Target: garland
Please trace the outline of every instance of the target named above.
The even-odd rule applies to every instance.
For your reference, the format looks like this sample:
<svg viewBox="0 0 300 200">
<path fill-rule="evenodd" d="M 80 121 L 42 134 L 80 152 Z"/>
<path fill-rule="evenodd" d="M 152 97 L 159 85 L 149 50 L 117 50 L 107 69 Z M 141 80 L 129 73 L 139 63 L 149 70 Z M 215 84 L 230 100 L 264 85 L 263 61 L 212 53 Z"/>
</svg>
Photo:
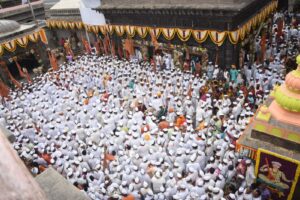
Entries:
<svg viewBox="0 0 300 200">
<path fill-rule="evenodd" d="M 1 44 L 0 45 L 0 56 L 2 56 L 5 50 L 9 52 L 15 52 L 18 46 L 24 48 L 26 48 L 29 42 L 30 41 L 35 43 L 39 41 L 39 38 L 44 44 L 48 44 L 48 42 L 46 34 L 44 29 L 40 29 L 39 31 L 29 34 L 25 36 L 20 37 L 10 41 L 5 42 Z"/>
</svg>

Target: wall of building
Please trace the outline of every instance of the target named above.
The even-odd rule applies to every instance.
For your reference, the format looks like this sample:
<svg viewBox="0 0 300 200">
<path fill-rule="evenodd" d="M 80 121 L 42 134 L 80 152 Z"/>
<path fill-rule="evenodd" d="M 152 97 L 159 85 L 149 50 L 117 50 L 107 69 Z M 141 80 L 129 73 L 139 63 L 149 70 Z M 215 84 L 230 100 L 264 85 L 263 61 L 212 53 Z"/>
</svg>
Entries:
<svg viewBox="0 0 300 200">
<path fill-rule="evenodd" d="M 86 24 L 91 25 L 104 25 L 106 24 L 104 15 L 102 13 L 98 12 L 95 10 L 93 9 L 99 7 L 101 3 L 100 0 L 81 0 L 80 5 L 80 12 L 82 21 Z"/>
</svg>

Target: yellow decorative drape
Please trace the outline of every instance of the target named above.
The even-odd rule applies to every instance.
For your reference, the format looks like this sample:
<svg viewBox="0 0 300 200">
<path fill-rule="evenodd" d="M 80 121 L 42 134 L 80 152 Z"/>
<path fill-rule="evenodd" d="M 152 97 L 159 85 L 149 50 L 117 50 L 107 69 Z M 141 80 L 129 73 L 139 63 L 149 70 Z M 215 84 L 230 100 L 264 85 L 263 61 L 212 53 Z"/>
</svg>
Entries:
<svg viewBox="0 0 300 200">
<path fill-rule="evenodd" d="M 178 28 L 176 29 L 177 35 L 181 41 L 185 42 L 188 41 L 192 33 L 192 30 L 190 29 L 180 29 Z"/>
<path fill-rule="evenodd" d="M 28 42 L 28 37 L 26 36 L 19 38 L 16 39 L 17 44 L 21 47 L 24 48 L 27 46 Z"/>
<path fill-rule="evenodd" d="M 93 31 L 95 34 L 99 33 L 99 27 L 97 26 L 91 26 L 92 33 Z"/>
<path fill-rule="evenodd" d="M 247 21 L 236 30 L 231 31 L 223 30 L 225 31 L 209 30 L 198 30 L 175 28 L 168 28 L 160 27 L 162 28 L 150 27 L 135 26 L 127 25 L 112 25 L 94 26 L 86 25 L 81 22 L 72 22 L 64 21 L 48 20 L 46 23 L 49 28 L 61 28 L 80 29 L 84 28 L 88 31 L 92 31 L 96 34 L 100 32 L 104 35 L 108 33 L 112 35 L 112 34 L 116 33 L 118 36 L 122 36 L 126 33 L 128 37 L 133 37 L 136 35 L 144 39 L 151 32 L 157 39 L 160 37 L 161 33 L 166 40 L 170 40 L 174 39 L 176 33 L 178 37 L 183 43 L 189 40 L 191 36 L 199 43 L 205 42 L 209 36 L 214 44 L 221 46 L 228 36 L 229 43 L 235 44 L 245 39 L 246 35 L 250 33 L 252 29 L 255 29 L 260 23 L 264 22 L 267 17 L 273 12 L 277 9 L 278 1 L 273 1 L 262 9 L 257 14 Z"/>
<path fill-rule="evenodd" d="M 195 30 L 193 31 L 192 32 L 193 38 L 199 43 L 204 43 L 202 42 L 206 41 L 207 38 L 209 34 L 209 31 L 205 30 L 203 31 L 199 30 Z"/>
<path fill-rule="evenodd" d="M 76 24 L 75 22 L 69 22 L 68 25 L 70 28 L 71 29 L 73 30 L 74 28 L 75 30 Z"/>
<path fill-rule="evenodd" d="M 219 46 L 221 46 L 225 40 L 227 35 L 227 32 L 226 31 L 222 32 L 214 31 L 210 31 L 209 34 L 210 38 L 212 42 Z"/>
<path fill-rule="evenodd" d="M 146 38 L 149 31 L 148 27 L 136 27 L 136 32 L 138 33 L 139 37 L 143 38 L 142 39 Z"/>
<path fill-rule="evenodd" d="M 124 26 L 120 25 L 121 26 L 115 26 L 115 31 L 117 35 L 121 37 L 121 35 L 122 37 L 125 31 Z"/>
<path fill-rule="evenodd" d="M 67 22 L 62 22 L 63 27 L 66 29 L 70 28 L 69 27 L 69 23 Z"/>
<path fill-rule="evenodd" d="M 150 28 L 149 32 L 150 30 L 151 32 L 155 37 L 157 40 L 159 38 L 162 31 L 160 28 Z"/>
<path fill-rule="evenodd" d="M 240 34 L 239 30 L 235 31 L 228 32 L 229 39 L 232 44 L 237 44 L 239 40 L 239 36 L 240 38 L 239 34 Z"/>
<path fill-rule="evenodd" d="M 36 42 L 37 42 L 39 38 L 39 35 L 36 31 L 35 33 L 29 34 L 28 37 L 30 41 L 35 43 Z"/>
<path fill-rule="evenodd" d="M 7 42 L 3 44 L 3 46 L 6 50 L 10 52 L 14 52 L 16 50 L 17 44 L 16 46 L 16 41 L 14 40 Z"/>
<path fill-rule="evenodd" d="M 40 38 L 43 43 L 48 44 L 48 42 L 46 34 L 44 29 L 40 29 L 39 31 L 23 36 L 20 37 L 10 41 L 5 42 L 0 44 L 0 56 L 3 55 L 4 51 L 5 50 L 9 52 L 13 52 L 16 50 L 17 46 L 24 48 L 26 48 L 28 44 L 29 41 L 36 43 Z"/>
<path fill-rule="evenodd" d="M 61 21 L 57 21 L 56 24 L 57 28 L 62 29 L 63 27 L 63 25 Z"/>
<path fill-rule="evenodd" d="M 135 36 L 135 32 L 136 32 L 135 26 L 131 26 L 127 25 L 126 27 L 125 25 L 125 29 L 128 36 L 133 37 Z"/>
<path fill-rule="evenodd" d="M 174 28 L 161 28 L 162 32 L 163 35 L 165 39 L 170 40 L 171 40 L 175 37 L 176 31 L 176 29 Z"/>
<path fill-rule="evenodd" d="M 105 26 L 99 26 L 100 32 L 104 35 L 106 35 L 107 31 Z"/>
<path fill-rule="evenodd" d="M 44 44 L 48 44 L 48 41 L 45 30 L 43 29 L 42 28 L 39 32 L 39 35 L 41 40 Z"/>
<path fill-rule="evenodd" d="M 112 25 L 107 25 L 106 28 L 110 35 L 112 35 L 114 31 L 114 26 Z"/>
<path fill-rule="evenodd" d="M 241 41 L 245 39 L 246 32 L 246 28 L 244 25 L 243 27 L 239 29 L 239 38 Z"/>
<path fill-rule="evenodd" d="M 82 29 L 83 27 L 83 23 L 81 22 L 75 22 L 76 28 L 78 29 Z"/>
</svg>

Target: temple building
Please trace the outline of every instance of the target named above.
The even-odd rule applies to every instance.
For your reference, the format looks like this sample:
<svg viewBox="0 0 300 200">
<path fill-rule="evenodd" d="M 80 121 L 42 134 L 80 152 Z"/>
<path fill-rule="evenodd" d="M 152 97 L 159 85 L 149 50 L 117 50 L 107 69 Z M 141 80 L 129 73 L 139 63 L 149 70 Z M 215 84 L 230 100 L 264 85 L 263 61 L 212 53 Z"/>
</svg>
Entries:
<svg viewBox="0 0 300 200">
<path fill-rule="evenodd" d="M 269 15 L 276 9 L 277 1 L 267 0 L 203 0 L 199 1 L 191 0 L 186 1 L 176 0 L 167 1 L 149 0 L 136 1 L 130 0 L 103 0 L 97 10 L 105 15 L 106 21 L 108 25 L 108 30 L 114 39 L 117 37 L 132 38 L 136 41 L 144 41 L 144 44 L 149 45 L 146 41 L 151 41 L 151 36 L 150 31 L 154 34 L 159 43 L 163 43 L 160 47 L 163 49 L 169 46 L 163 44 L 167 44 L 194 47 L 199 47 L 207 49 L 209 61 L 215 62 L 224 67 L 233 64 L 239 65 L 239 56 L 241 48 L 244 47 L 250 53 L 257 31 L 261 29 L 258 24 L 267 20 Z"/>
</svg>

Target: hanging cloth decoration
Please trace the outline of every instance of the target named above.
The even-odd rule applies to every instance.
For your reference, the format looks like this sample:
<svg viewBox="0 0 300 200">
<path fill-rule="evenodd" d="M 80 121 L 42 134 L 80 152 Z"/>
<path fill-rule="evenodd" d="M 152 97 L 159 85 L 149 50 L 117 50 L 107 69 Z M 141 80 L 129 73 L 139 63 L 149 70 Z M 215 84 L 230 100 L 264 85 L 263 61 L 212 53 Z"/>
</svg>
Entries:
<svg viewBox="0 0 300 200">
<path fill-rule="evenodd" d="M 56 21 L 56 24 L 57 28 L 62 29 L 63 27 L 63 25 L 62 21 Z"/>
<path fill-rule="evenodd" d="M 176 31 L 176 29 L 174 28 L 162 28 L 162 33 L 165 38 L 165 39 L 170 40 L 172 40 L 174 38 Z"/>
<path fill-rule="evenodd" d="M 138 34 L 142 39 L 146 38 L 146 37 L 148 33 L 148 28 L 146 27 L 136 27 L 136 30 Z"/>
<path fill-rule="evenodd" d="M 51 67 L 52 67 L 53 71 L 57 71 L 58 69 L 58 65 L 56 57 L 54 53 L 50 50 L 49 52 L 48 50 L 48 55 Z"/>
<path fill-rule="evenodd" d="M 155 34 L 154 30 L 150 30 L 150 34 L 153 47 L 154 45 L 154 47 L 156 51 L 159 47 L 159 45 Z"/>
<path fill-rule="evenodd" d="M 112 56 L 116 56 L 115 45 L 115 43 L 113 39 L 112 38 L 111 45 L 111 52 Z"/>
<path fill-rule="evenodd" d="M 104 38 L 103 41 L 104 51 L 106 55 L 109 55 L 109 49 L 110 43 L 109 34 L 107 33 Z"/>
<path fill-rule="evenodd" d="M 51 28 L 51 22 L 48 20 L 46 20 L 46 23 L 47 27 Z"/>
<path fill-rule="evenodd" d="M 114 26 L 112 25 L 106 25 L 106 28 L 110 35 L 112 35 L 114 31 Z"/>
<path fill-rule="evenodd" d="M 115 26 L 115 30 L 116 34 L 120 37 L 123 36 L 123 35 L 125 31 L 124 26 Z"/>
<path fill-rule="evenodd" d="M 26 76 L 23 72 L 21 67 L 17 61 L 17 57 L 15 57 L 17 56 L 13 57 L 13 61 L 14 61 L 18 69 L 20 77 L 25 78 Z"/>
<path fill-rule="evenodd" d="M 27 46 L 28 42 L 28 37 L 26 36 L 19 38 L 16 39 L 17 44 L 21 47 L 24 48 Z"/>
<path fill-rule="evenodd" d="M 130 56 L 134 56 L 134 49 L 133 40 L 131 39 L 126 39 L 125 42 L 125 49 L 129 54 Z"/>
<path fill-rule="evenodd" d="M 48 41 L 45 30 L 43 29 L 42 28 L 39 32 L 39 35 L 41 40 L 44 44 L 48 44 Z"/>
<path fill-rule="evenodd" d="M 266 37 L 266 33 L 263 33 L 262 36 L 260 44 L 261 48 L 261 61 L 264 61 L 266 52 L 266 44 L 267 46 L 266 42 L 267 44 Z"/>
<path fill-rule="evenodd" d="M 86 31 L 91 32 L 92 30 L 92 26 L 87 25 L 85 24 L 84 26 Z"/>
<path fill-rule="evenodd" d="M 69 22 L 68 25 L 70 28 L 71 29 L 73 30 L 75 28 L 76 24 L 75 22 Z"/>
<path fill-rule="evenodd" d="M 228 33 L 230 42 L 233 44 L 237 44 L 239 40 L 239 32 L 237 29 L 236 31 L 232 31 Z"/>
<path fill-rule="evenodd" d="M 227 33 L 226 31 L 222 32 L 214 31 L 210 31 L 210 33 L 209 34 L 212 41 L 214 43 L 219 46 L 221 46 L 225 40 L 226 38 Z"/>
<path fill-rule="evenodd" d="M 68 29 L 69 27 L 69 23 L 64 21 L 63 20 L 62 24 L 65 29 Z"/>
<path fill-rule="evenodd" d="M 203 43 L 205 40 L 206 42 L 206 40 L 208 36 L 208 31 L 206 30 L 201 31 L 203 30 L 195 30 L 193 31 L 192 32 L 193 36 L 195 40 L 199 43 Z"/>
<path fill-rule="evenodd" d="M 16 41 L 14 40 L 7 42 L 3 44 L 3 46 L 6 50 L 10 52 L 14 52 L 16 49 Z"/>
<path fill-rule="evenodd" d="M 9 98 L 9 92 L 10 90 L 8 86 L 0 79 L 0 95 L 3 97 Z"/>
<path fill-rule="evenodd" d="M 73 58 L 74 58 L 74 54 L 72 50 L 69 42 L 68 41 L 64 43 L 64 47 L 67 54 L 67 55 L 71 55 L 72 57 Z"/>
<path fill-rule="evenodd" d="M 88 41 L 82 36 L 81 37 L 83 46 L 84 45 L 86 53 L 89 54 L 91 54 L 91 48 Z"/>
<path fill-rule="evenodd" d="M 149 32 L 151 32 L 149 33 L 153 35 L 150 37 L 155 37 L 157 40 L 159 38 L 161 33 L 161 29 L 159 28 L 151 28 Z"/>
<path fill-rule="evenodd" d="M 92 26 L 91 28 L 94 33 L 97 34 L 99 33 L 99 29 L 98 26 Z"/>
<path fill-rule="evenodd" d="M 106 27 L 107 26 L 99 26 L 100 32 L 104 35 L 106 35 L 107 32 Z"/>
<path fill-rule="evenodd" d="M 132 38 L 133 37 L 135 36 L 135 26 L 131 26 L 127 25 L 129 26 L 125 26 L 125 30 L 126 30 L 128 36 Z"/>
<path fill-rule="evenodd" d="M 56 21 L 50 21 L 50 24 L 52 28 L 55 28 L 56 26 Z"/>
<path fill-rule="evenodd" d="M 0 64 L 4 70 L 8 77 L 15 86 L 20 89 L 22 88 L 21 84 L 13 77 L 8 68 L 5 62 L 3 61 L 1 61 Z"/>
<path fill-rule="evenodd" d="M 247 28 L 244 26 L 243 27 L 239 29 L 239 36 L 241 40 L 244 40 L 245 39 L 246 31 L 245 29 Z"/>
<path fill-rule="evenodd" d="M 191 35 L 192 31 L 189 29 L 177 29 L 177 34 L 179 38 L 182 42 L 184 42 L 188 41 Z"/>
<path fill-rule="evenodd" d="M 98 38 L 97 39 L 94 44 L 94 45 L 96 49 L 96 54 L 99 55 L 100 53 L 100 42 Z"/>
<path fill-rule="evenodd" d="M 118 46 L 118 50 L 119 58 L 122 59 L 123 57 L 123 49 L 122 44 L 121 42 Z"/>
<path fill-rule="evenodd" d="M 82 29 L 83 25 L 83 23 L 81 22 L 75 22 L 75 24 L 77 28 L 78 29 Z"/>
<path fill-rule="evenodd" d="M 39 38 L 39 34 L 36 32 L 34 33 L 33 33 L 29 35 L 28 36 L 29 40 L 32 42 L 36 43 L 37 42 Z"/>
</svg>

